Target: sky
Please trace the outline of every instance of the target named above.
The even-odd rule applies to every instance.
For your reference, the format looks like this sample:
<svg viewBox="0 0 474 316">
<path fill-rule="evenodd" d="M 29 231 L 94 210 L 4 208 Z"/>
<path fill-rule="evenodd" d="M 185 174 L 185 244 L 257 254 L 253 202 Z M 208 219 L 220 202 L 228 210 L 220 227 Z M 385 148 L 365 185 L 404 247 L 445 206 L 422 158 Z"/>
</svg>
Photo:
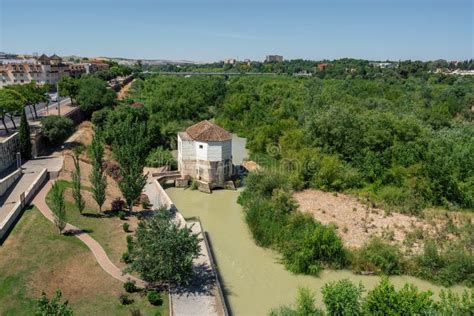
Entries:
<svg viewBox="0 0 474 316">
<path fill-rule="evenodd" d="M 431 60 L 436 59 L 459 60 L 474 58 L 474 25 L 473 0 L 284 0 L 176 0 L 172 1 L 150 0 L 0 0 L 0 51 L 16 53 L 40 53 L 66 55 L 120 57 L 142 59 L 164 59 L 202 61 L 216 61 L 229 58 L 263 60 L 267 54 L 283 55 L 285 59 L 313 59 L 360 58 L 374 60 Z"/>
</svg>

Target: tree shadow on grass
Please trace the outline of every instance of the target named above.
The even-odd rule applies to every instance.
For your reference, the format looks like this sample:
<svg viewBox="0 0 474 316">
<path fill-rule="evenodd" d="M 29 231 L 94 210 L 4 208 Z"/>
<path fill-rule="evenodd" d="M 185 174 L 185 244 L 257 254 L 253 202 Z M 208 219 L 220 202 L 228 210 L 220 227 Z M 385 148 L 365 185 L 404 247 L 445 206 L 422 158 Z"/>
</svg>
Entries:
<svg viewBox="0 0 474 316">
<path fill-rule="evenodd" d="M 93 230 L 89 229 L 70 229 L 64 232 L 65 237 L 66 236 L 76 236 L 84 234 L 88 234 L 93 233 Z"/>
<path fill-rule="evenodd" d="M 105 213 L 82 213 L 82 216 L 90 218 L 107 218 L 112 217 L 115 215 L 107 213 L 103 212 Z"/>
</svg>

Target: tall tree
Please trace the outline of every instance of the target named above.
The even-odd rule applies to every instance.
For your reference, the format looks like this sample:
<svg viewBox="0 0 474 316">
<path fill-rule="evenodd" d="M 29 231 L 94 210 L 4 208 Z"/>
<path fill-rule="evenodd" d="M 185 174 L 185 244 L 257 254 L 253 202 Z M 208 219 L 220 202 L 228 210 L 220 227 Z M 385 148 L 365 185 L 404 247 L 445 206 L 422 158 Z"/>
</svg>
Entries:
<svg viewBox="0 0 474 316">
<path fill-rule="evenodd" d="M 200 249 L 198 236 L 192 233 L 190 227 L 181 227 L 176 223 L 172 221 L 169 211 L 163 209 L 156 212 L 154 217 L 140 221 L 136 231 L 134 240 L 130 248 L 130 255 L 132 260 L 131 269 L 140 273 L 143 279 L 149 282 L 157 283 L 180 284 L 186 284 L 191 278 L 193 274 L 193 260 L 199 256 Z"/>
<path fill-rule="evenodd" d="M 55 224 L 58 229 L 60 234 L 61 234 L 64 229 L 66 225 L 66 215 L 65 202 L 63 188 L 60 187 L 56 181 L 51 188 L 51 205 L 52 211 L 54 215 L 54 220 Z"/>
<path fill-rule="evenodd" d="M 147 176 L 142 172 L 146 161 L 143 158 L 147 156 L 149 147 L 148 137 L 146 124 L 130 117 L 117 124 L 115 130 L 113 146 L 112 145 L 114 156 L 120 165 L 120 172 L 121 180 L 119 183 L 119 187 L 126 201 L 130 211 L 132 211 L 133 204 L 140 195 L 146 183 Z"/>
<path fill-rule="evenodd" d="M 81 189 L 81 173 L 80 162 L 79 157 L 83 149 L 83 146 L 76 146 L 73 150 L 74 171 L 71 172 L 72 184 L 72 194 L 77 208 L 81 215 L 85 207 L 85 202 L 82 196 Z"/>
<path fill-rule="evenodd" d="M 9 86 L 8 88 L 16 91 L 21 94 L 24 98 L 24 106 L 32 106 L 35 118 L 38 119 L 37 108 L 36 110 L 36 105 L 41 102 L 47 102 L 48 100 L 46 93 L 48 90 L 46 86 L 38 86 L 33 80 L 31 83 L 25 84 Z"/>
<path fill-rule="evenodd" d="M 20 124 L 19 136 L 19 140 L 20 152 L 22 160 L 25 161 L 31 159 L 31 154 L 32 146 L 30 136 L 30 130 L 28 120 L 27 120 L 25 111 L 23 108 Z"/>
<path fill-rule="evenodd" d="M 16 124 L 13 118 L 14 114 L 16 114 L 20 112 L 25 102 L 25 98 L 18 92 L 10 89 L 0 89 L 0 114 L 2 122 L 7 133 L 9 132 L 7 126 L 5 122 L 5 117 L 9 117 L 11 120 L 14 128 L 16 129 Z"/>
<path fill-rule="evenodd" d="M 96 129 L 93 139 L 89 148 L 89 155 L 92 161 L 92 170 L 89 178 L 92 185 L 92 191 L 93 197 L 99 207 L 99 212 L 101 210 L 106 198 L 106 194 L 107 180 L 104 170 L 103 163 L 103 159 L 104 151 L 102 141 L 98 129 Z"/>
<path fill-rule="evenodd" d="M 62 79 L 58 82 L 59 92 L 59 96 L 64 97 L 70 97 L 71 99 L 72 104 L 76 98 L 79 91 L 79 80 L 71 77 L 69 76 L 65 76 L 61 78 Z"/>
<path fill-rule="evenodd" d="M 93 77 L 87 77 L 81 79 L 79 83 L 79 88 L 76 99 L 78 103 L 83 111 L 90 114 L 94 111 L 108 106 L 112 106 L 115 101 L 116 97 L 116 93 L 112 90 L 107 88 L 107 83 L 99 78 Z"/>
</svg>

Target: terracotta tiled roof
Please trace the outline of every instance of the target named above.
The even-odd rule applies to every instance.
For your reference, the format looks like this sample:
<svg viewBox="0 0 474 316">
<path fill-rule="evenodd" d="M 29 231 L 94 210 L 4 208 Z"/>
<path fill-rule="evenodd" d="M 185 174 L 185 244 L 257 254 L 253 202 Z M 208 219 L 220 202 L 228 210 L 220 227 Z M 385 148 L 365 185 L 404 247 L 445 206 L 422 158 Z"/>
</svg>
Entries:
<svg viewBox="0 0 474 316">
<path fill-rule="evenodd" d="M 201 141 L 224 141 L 229 140 L 233 137 L 229 132 L 222 128 L 209 121 L 204 120 L 186 129 L 186 133 L 194 140 Z"/>
</svg>

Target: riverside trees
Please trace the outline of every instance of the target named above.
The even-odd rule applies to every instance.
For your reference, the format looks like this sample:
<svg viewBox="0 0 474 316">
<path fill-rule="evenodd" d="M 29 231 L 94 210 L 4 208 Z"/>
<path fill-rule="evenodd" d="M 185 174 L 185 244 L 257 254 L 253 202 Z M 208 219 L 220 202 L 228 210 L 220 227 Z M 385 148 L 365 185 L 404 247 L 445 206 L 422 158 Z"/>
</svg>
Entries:
<svg viewBox="0 0 474 316">
<path fill-rule="evenodd" d="M 185 284 L 190 280 L 193 275 L 193 259 L 197 258 L 200 252 L 199 239 L 188 227 L 181 227 L 176 223 L 171 220 L 171 216 L 167 210 L 163 209 L 157 211 L 153 217 L 148 219 L 144 219 L 139 222 L 135 235 L 130 247 L 131 269 L 140 273 L 141 277 L 148 282 L 157 283 L 176 284 L 180 285 Z"/>
</svg>

